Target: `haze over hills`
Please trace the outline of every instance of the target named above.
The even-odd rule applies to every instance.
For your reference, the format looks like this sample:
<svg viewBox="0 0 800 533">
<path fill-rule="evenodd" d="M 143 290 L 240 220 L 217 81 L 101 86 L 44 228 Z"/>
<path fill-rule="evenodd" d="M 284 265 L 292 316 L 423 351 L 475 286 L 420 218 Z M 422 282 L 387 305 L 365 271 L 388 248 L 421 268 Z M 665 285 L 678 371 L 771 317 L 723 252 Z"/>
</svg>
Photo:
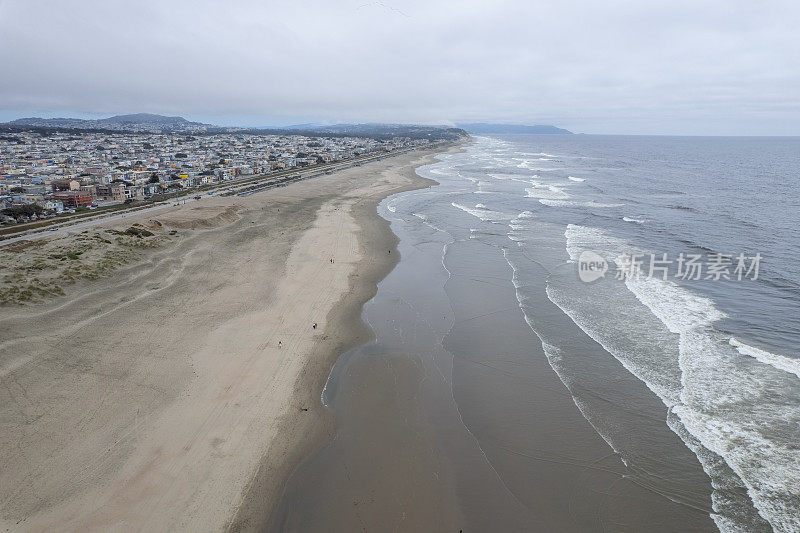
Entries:
<svg viewBox="0 0 800 533">
<path fill-rule="evenodd" d="M 465 130 L 469 133 L 482 134 L 574 134 L 571 131 L 550 125 L 526 125 L 504 124 L 480 123 L 459 123 L 456 126 Z"/>
<path fill-rule="evenodd" d="M 322 133 L 345 134 L 357 136 L 368 134 L 394 135 L 423 134 L 431 133 L 431 130 L 440 131 L 454 131 L 458 129 L 442 125 L 441 126 L 435 125 L 395 124 L 379 123 L 362 123 L 354 124 L 340 123 L 331 125 L 309 124 L 303 124 L 283 127 L 276 129 L 286 130 L 297 130 L 318 132 Z M 264 128 L 267 129 L 274 129 L 276 128 Z"/>
<path fill-rule="evenodd" d="M 9 121 L 8 124 L 27 125 L 47 125 L 55 127 L 65 127 L 69 125 L 81 124 L 86 125 L 129 124 L 160 124 L 171 125 L 194 124 L 201 124 L 199 123 L 191 122 L 179 116 L 164 116 L 155 114 L 143 113 L 119 115 L 101 119 L 55 118 L 50 118 L 28 117 Z"/>
<path fill-rule="evenodd" d="M 527 125 L 480 123 L 459 123 L 454 127 L 405 124 L 367 123 L 349 124 L 345 123 L 333 124 L 320 124 L 308 123 L 277 127 L 244 128 L 229 126 L 221 126 L 191 121 L 179 116 L 166 116 L 148 113 L 118 115 L 100 119 L 56 118 L 46 118 L 32 117 L 16 119 L 1 125 L 8 127 L 27 127 L 65 129 L 123 131 L 159 133 L 212 133 L 244 131 L 251 132 L 298 132 L 319 134 L 366 136 L 409 136 L 416 137 L 427 136 L 440 137 L 444 132 L 455 135 L 462 135 L 465 131 L 469 133 L 482 134 L 502 133 L 509 134 L 572 134 L 568 130 L 549 125 Z"/>
<path fill-rule="evenodd" d="M 113 116 L 106 119 L 101 119 L 97 122 L 106 123 L 135 124 L 157 124 L 171 126 L 196 125 L 205 125 L 198 122 L 192 122 L 180 116 L 165 116 L 156 114 L 144 113 L 139 113 L 135 114 L 130 114 Z"/>
<path fill-rule="evenodd" d="M 113 116 L 101 119 L 56 118 L 42 118 L 34 117 L 17 119 L 0 125 L 1 130 L 13 132 L 28 128 L 47 130 L 76 130 L 145 133 L 175 133 L 198 134 L 237 133 L 264 135 L 272 134 L 291 135 L 302 135 L 314 137 L 329 136 L 344 136 L 367 137 L 378 139 L 386 139 L 394 137 L 407 137 L 417 139 L 427 138 L 431 140 L 454 140 L 467 135 L 464 130 L 445 126 L 425 126 L 409 124 L 346 124 L 324 125 L 306 124 L 276 128 L 246 128 L 214 125 L 191 121 L 179 116 L 166 116 L 144 113 Z"/>
<path fill-rule="evenodd" d="M 116 131 L 127 130 L 157 133 L 163 131 L 184 132 L 203 131 L 213 126 L 196 122 L 192 122 L 178 116 L 167 116 L 145 113 L 118 115 L 101 119 L 53 118 L 48 119 L 35 117 L 17 119 L 6 123 L 7 126 L 24 126 L 48 128 L 85 129 L 100 130 L 109 130 Z"/>
</svg>

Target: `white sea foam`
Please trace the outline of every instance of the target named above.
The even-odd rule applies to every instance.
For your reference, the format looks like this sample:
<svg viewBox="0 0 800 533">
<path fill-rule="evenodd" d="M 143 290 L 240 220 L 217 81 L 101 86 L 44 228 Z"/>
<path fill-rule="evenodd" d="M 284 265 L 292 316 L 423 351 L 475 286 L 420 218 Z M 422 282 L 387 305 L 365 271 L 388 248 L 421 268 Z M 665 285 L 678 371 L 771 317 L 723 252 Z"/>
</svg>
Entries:
<svg viewBox="0 0 800 533">
<path fill-rule="evenodd" d="M 720 529 L 749 530 L 733 511 L 751 506 L 743 502 L 745 488 L 757 511 L 778 531 L 800 531 L 800 452 L 797 448 L 800 410 L 791 398 L 800 398 L 800 364 L 791 357 L 775 354 L 744 344 L 714 329 L 725 314 L 711 301 L 675 283 L 656 279 L 619 282 L 609 279 L 589 285 L 547 286 L 547 295 L 587 333 L 660 397 L 668 410 L 667 423 L 698 457 L 713 483 L 713 517 Z M 638 253 L 625 242 L 594 228 L 570 225 L 565 233 L 569 255 L 574 261 L 584 249 L 596 250 L 612 265 L 621 252 Z M 585 188 L 562 181 L 564 188 L 540 183 L 532 187 L 541 205 L 557 207 L 615 207 L 623 205 L 583 201 L 568 196 Z M 513 216 L 452 203 L 456 207 L 482 220 L 504 220 L 510 224 L 509 238 L 519 245 L 531 239 L 531 222 L 522 214 Z M 544 346 L 548 360 L 567 385 L 570 375 L 558 371 L 562 354 L 554 347 Z M 487 156 L 486 161 L 492 169 L 509 164 L 507 157 Z M 534 158 L 522 161 L 530 170 L 540 171 Z M 614 441 L 614 430 L 599 428 L 598 433 L 606 432 Z M 519 179 L 519 175 L 509 174 L 495 179 Z M 519 300 L 525 288 L 520 287 L 514 271 Z M 624 217 L 625 222 L 641 223 L 645 220 Z M 553 197 L 560 190 L 566 197 Z"/>
<path fill-rule="evenodd" d="M 560 156 L 543 152 L 524 152 L 518 154 L 522 157 L 518 157 L 515 159 L 525 160 L 525 159 L 534 157 L 537 158 L 541 157 L 552 158 L 556 158 L 560 157 Z"/>
<path fill-rule="evenodd" d="M 562 200 L 556 199 L 540 198 L 538 201 L 542 204 L 551 207 L 578 207 L 601 208 L 610 208 L 623 206 L 625 204 L 617 203 L 603 203 L 591 201 L 582 201 Z"/>
<path fill-rule="evenodd" d="M 673 332 L 679 334 L 679 359 L 682 376 L 680 402 L 672 407 L 688 431 L 708 449 L 721 456 L 747 487 L 748 493 L 759 512 L 777 531 L 797 531 L 800 526 L 800 488 L 795 481 L 800 478 L 800 454 L 794 445 L 787 446 L 773 438 L 766 438 L 768 428 L 778 429 L 787 421 L 800 422 L 800 415 L 795 407 L 771 400 L 782 387 L 775 384 L 782 376 L 767 368 L 743 364 L 739 356 L 743 351 L 758 359 L 775 362 L 775 354 L 760 353 L 740 343 L 725 342 L 725 337 L 713 329 L 713 324 L 725 316 L 709 299 L 695 295 L 673 283 L 655 279 L 631 279 L 625 285 Z M 731 344 L 738 352 L 730 349 Z"/>
<path fill-rule="evenodd" d="M 513 241 L 518 243 L 520 246 L 524 241 L 524 232 L 530 225 L 529 219 L 535 219 L 536 215 L 530 211 L 523 211 L 508 223 L 510 230 L 507 234 L 508 238 Z M 513 270 L 513 265 L 511 265 Z"/>
<path fill-rule="evenodd" d="M 568 176 L 568 179 L 572 181 L 579 182 L 584 182 L 585 180 L 585 178 L 581 178 L 572 176 Z"/>
<path fill-rule="evenodd" d="M 678 339 L 677 343 L 657 331 L 658 326 L 638 327 L 648 319 L 640 311 L 619 308 L 617 320 L 610 320 L 588 307 L 612 299 L 606 294 L 596 297 L 569 298 L 548 287 L 548 296 L 585 331 L 658 395 L 694 439 L 722 458 L 743 484 L 760 515 L 777 531 L 800 531 L 800 451 L 786 431 L 796 434 L 800 421 L 800 409 L 781 398 L 800 395 L 800 385 L 796 380 L 800 367 L 794 359 L 760 350 L 724 336 L 713 325 L 725 316 L 710 299 L 695 294 L 671 281 L 643 277 L 626 279 L 625 285 L 632 295 Z M 585 249 L 595 250 L 608 260 L 623 253 L 638 253 L 621 240 L 610 237 L 599 229 L 570 225 L 565 233 L 568 253 L 573 260 Z M 712 479 L 721 475 L 719 469 L 712 471 L 706 458 L 702 463 Z M 679 371 L 680 381 L 663 379 L 664 373 Z M 718 524 L 730 524 L 732 518 L 714 518 Z M 726 485 L 725 480 L 716 480 L 714 486 Z M 625 301 L 619 294 L 614 301 Z M 635 338 L 630 332 L 635 327 Z"/>
<path fill-rule="evenodd" d="M 519 163 L 515 166 L 518 168 L 533 169 L 538 166 L 534 163 L 541 162 L 545 162 L 554 161 L 554 159 L 545 157 L 537 157 L 539 158 L 524 159 Z"/>
<path fill-rule="evenodd" d="M 484 221 L 501 221 L 509 218 L 508 216 L 502 213 L 484 208 L 472 208 L 452 201 L 451 205 L 468 213 Z"/>
<path fill-rule="evenodd" d="M 706 448 L 723 457 L 736 475 L 744 481 L 749 495 L 762 517 L 767 520 L 776 532 L 800 532 L 800 507 L 798 500 L 800 493 L 797 481 L 800 475 L 796 446 L 787 447 L 763 436 L 757 422 L 744 422 L 745 417 L 731 417 L 723 419 L 683 406 L 673 408 L 683 424 Z"/>
<path fill-rule="evenodd" d="M 790 398 L 800 398 L 800 365 L 794 359 L 749 346 L 714 329 L 724 315 L 711 301 L 675 283 L 656 279 L 619 282 L 609 279 L 594 284 L 547 288 L 547 295 L 587 333 L 660 397 L 668 410 L 667 422 L 697 455 L 713 483 L 714 521 L 722 528 L 747 530 L 730 509 L 750 506 L 735 498 L 744 498 L 743 487 L 758 511 L 777 531 L 800 531 L 800 452 L 797 448 L 800 410 Z M 594 228 L 570 225 L 565 233 L 569 255 L 574 261 L 584 249 L 596 250 L 612 265 L 621 252 L 638 253 L 625 242 Z M 568 192 L 579 192 L 583 187 L 562 181 L 564 189 L 538 182 L 536 190 L 540 204 L 557 207 L 614 207 L 623 205 L 584 201 L 570 198 Z M 509 238 L 519 245 L 531 238 L 531 224 L 522 213 L 515 217 L 480 207 L 451 204 L 481 220 L 506 220 L 510 225 Z M 507 157 L 486 156 L 485 160 L 492 169 L 510 164 Z M 549 361 L 556 369 L 561 354 L 551 347 L 544 347 Z M 519 180 L 519 175 L 509 174 L 491 178 Z M 534 171 L 536 161 L 530 158 L 524 162 Z M 558 190 L 568 197 L 553 198 Z M 625 222 L 644 222 L 626 216 Z M 609 436 L 613 441 L 614 432 L 602 427 Z M 519 293 L 525 289 L 513 281 Z M 569 375 L 560 375 L 568 384 Z M 735 503 L 725 503 L 733 495 Z"/>
<path fill-rule="evenodd" d="M 422 220 L 423 224 L 435 231 L 441 231 L 443 230 L 430 221 L 430 217 L 425 214 L 421 213 L 415 213 L 417 212 L 411 214 L 421 220 Z"/>
<path fill-rule="evenodd" d="M 504 181 L 514 181 L 529 184 L 530 180 L 518 174 L 494 173 L 490 173 L 489 176 L 497 180 Z M 532 176 L 535 178 L 538 176 Z"/>
<path fill-rule="evenodd" d="M 529 170 L 534 170 L 544 172 L 559 170 L 558 168 L 542 168 L 543 164 L 544 165 L 552 166 L 553 162 L 558 162 L 557 159 L 541 157 L 539 158 L 526 159 L 516 165 L 515 164 L 516 168 L 521 168 Z"/>
<path fill-rule="evenodd" d="M 597 228 L 582 226 L 573 224 L 569 224 L 566 229 L 565 233 L 566 241 L 566 249 L 571 260 L 576 261 L 580 255 L 585 250 L 593 250 L 602 255 L 607 262 L 612 262 L 617 255 L 614 251 L 608 251 L 617 248 L 623 248 L 625 243 L 622 240 L 607 236 L 605 232 Z"/>
<path fill-rule="evenodd" d="M 569 194 L 564 191 L 563 187 L 543 183 L 533 179 L 528 182 L 533 186 L 525 189 L 527 197 L 531 198 L 557 200 L 567 199 L 571 197 Z"/>
<path fill-rule="evenodd" d="M 641 219 L 637 219 L 629 217 L 622 217 L 622 220 L 626 222 L 634 223 L 639 224 L 643 224 L 645 221 Z"/>
<path fill-rule="evenodd" d="M 727 316 L 715 308 L 711 300 L 693 294 L 674 283 L 657 278 L 641 276 L 642 277 L 629 277 L 626 281 L 626 285 L 636 297 L 674 333 L 681 334 L 700 327 L 708 326 Z"/>
<path fill-rule="evenodd" d="M 767 364 L 782 371 L 790 373 L 800 377 L 800 359 L 779 354 L 772 353 L 746 344 L 732 337 L 729 341 L 730 345 L 736 348 L 740 353 L 754 358 L 762 363 Z"/>
</svg>

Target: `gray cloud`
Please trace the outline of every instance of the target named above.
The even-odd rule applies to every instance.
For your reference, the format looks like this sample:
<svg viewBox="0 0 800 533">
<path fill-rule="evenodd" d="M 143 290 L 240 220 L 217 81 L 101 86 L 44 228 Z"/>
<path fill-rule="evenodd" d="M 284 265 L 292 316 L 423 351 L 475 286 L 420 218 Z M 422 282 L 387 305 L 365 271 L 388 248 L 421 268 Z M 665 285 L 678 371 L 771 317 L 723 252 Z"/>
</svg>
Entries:
<svg viewBox="0 0 800 533">
<path fill-rule="evenodd" d="M 84 1 L 0 0 L 0 107 L 5 114 L 37 109 L 51 113 L 112 113 L 145 111 L 200 116 L 218 122 L 282 121 L 302 117 L 317 120 L 431 122 L 486 120 L 553 123 L 579 131 L 619 133 L 800 134 L 800 41 L 795 36 L 800 23 L 800 5 L 795 1 L 602 1 L 514 2 L 506 0 L 447 2 L 389 0 L 317 1 Z"/>
</svg>

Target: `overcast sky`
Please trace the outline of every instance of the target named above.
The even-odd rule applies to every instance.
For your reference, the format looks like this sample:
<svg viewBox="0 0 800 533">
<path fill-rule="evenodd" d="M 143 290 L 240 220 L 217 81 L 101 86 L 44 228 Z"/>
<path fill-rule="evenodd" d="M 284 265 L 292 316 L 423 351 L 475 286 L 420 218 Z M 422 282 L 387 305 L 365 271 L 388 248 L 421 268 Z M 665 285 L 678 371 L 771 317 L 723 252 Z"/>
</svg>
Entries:
<svg viewBox="0 0 800 533">
<path fill-rule="evenodd" d="M 606 0 L 563 0 L 541 1 L 471 0 L 444 3 L 431 0 L 254 1 L 0 0 L 0 121 L 27 116 L 91 116 L 138 112 L 175 114 L 218 124 L 262 126 L 309 122 L 395 122 L 448 123 L 464 121 L 553 124 L 579 132 L 604 133 L 800 135 L 800 1 Z"/>
</svg>

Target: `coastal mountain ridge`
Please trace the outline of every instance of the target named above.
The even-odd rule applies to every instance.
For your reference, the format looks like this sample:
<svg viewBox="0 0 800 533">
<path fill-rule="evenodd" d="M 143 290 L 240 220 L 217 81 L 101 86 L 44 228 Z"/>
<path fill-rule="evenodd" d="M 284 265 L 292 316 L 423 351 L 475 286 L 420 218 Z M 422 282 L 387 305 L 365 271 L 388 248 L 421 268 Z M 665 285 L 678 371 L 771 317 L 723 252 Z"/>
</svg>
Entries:
<svg viewBox="0 0 800 533">
<path fill-rule="evenodd" d="M 462 129 L 469 133 L 480 134 L 574 134 L 571 131 L 551 125 L 531 125 L 509 124 L 477 123 L 460 123 L 455 126 Z"/>
<path fill-rule="evenodd" d="M 443 125 L 428 125 L 377 123 L 350 123 L 322 124 L 308 123 L 277 127 L 271 126 L 248 128 L 229 126 L 222 126 L 190 121 L 180 116 L 167 116 L 149 113 L 137 113 L 113 116 L 99 119 L 53 118 L 27 117 L 10 121 L 0 125 L 13 128 L 26 127 L 64 129 L 130 131 L 162 133 L 185 133 L 255 131 L 265 132 L 311 132 L 318 134 L 352 135 L 356 136 L 371 135 L 426 135 L 431 132 L 435 134 L 447 131 L 454 133 L 493 134 L 572 134 L 572 132 L 552 125 L 531 125 L 484 123 L 457 123 L 454 127 Z"/>
<path fill-rule="evenodd" d="M 208 126 L 198 122 L 192 122 L 180 116 L 168 116 L 146 113 L 118 115 L 102 119 L 48 118 L 30 117 L 7 121 L 7 125 L 73 128 L 95 128 L 102 129 L 110 126 L 129 125 L 149 125 L 167 127 L 177 127 Z"/>
<path fill-rule="evenodd" d="M 300 131 L 308 131 L 341 134 L 361 135 L 366 133 L 373 134 L 384 134 L 388 135 L 400 132 L 420 132 L 434 130 L 453 130 L 458 129 L 443 125 L 426 125 L 406 124 L 384 123 L 339 123 L 330 125 L 310 124 L 305 124 L 281 127 L 282 128 L 264 128 L 267 129 L 274 129 Z"/>
<path fill-rule="evenodd" d="M 167 116 L 145 113 L 112 116 L 100 119 L 54 118 L 40 118 L 36 117 L 22 118 L 0 124 L 0 131 L 12 133 L 32 129 L 45 131 L 135 133 L 148 133 L 159 134 L 174 133 L 202 135 L 232 133 L 262 135 L 301 135 L 313 137 L 342 137 L 347 136 L 372 138 L 382 140 L 390 139 L 394 137 L 406 137 L 414 139 L 451 140 L 468 137 L 464 130 L 443 125 L 439 126 L 432 126 L 408 124 L 383 124 L 379 123 L 323 125 L 305 124 L 294 126 L 259 128 L 249 128 L 214 125 L 191 121 L 179 116 Z"/>
<path fill-rule="evenodd" d="M 101 122 L 126 123 L 145 123 L 171 125 L 203 125 L 202 123 L 190 121 L 180 116 L 165 116 L 156 114 L 144 113 L 138 113 L 136 114 L 117 115 L 105 119 L 101 119 Z"/>
</svg>

